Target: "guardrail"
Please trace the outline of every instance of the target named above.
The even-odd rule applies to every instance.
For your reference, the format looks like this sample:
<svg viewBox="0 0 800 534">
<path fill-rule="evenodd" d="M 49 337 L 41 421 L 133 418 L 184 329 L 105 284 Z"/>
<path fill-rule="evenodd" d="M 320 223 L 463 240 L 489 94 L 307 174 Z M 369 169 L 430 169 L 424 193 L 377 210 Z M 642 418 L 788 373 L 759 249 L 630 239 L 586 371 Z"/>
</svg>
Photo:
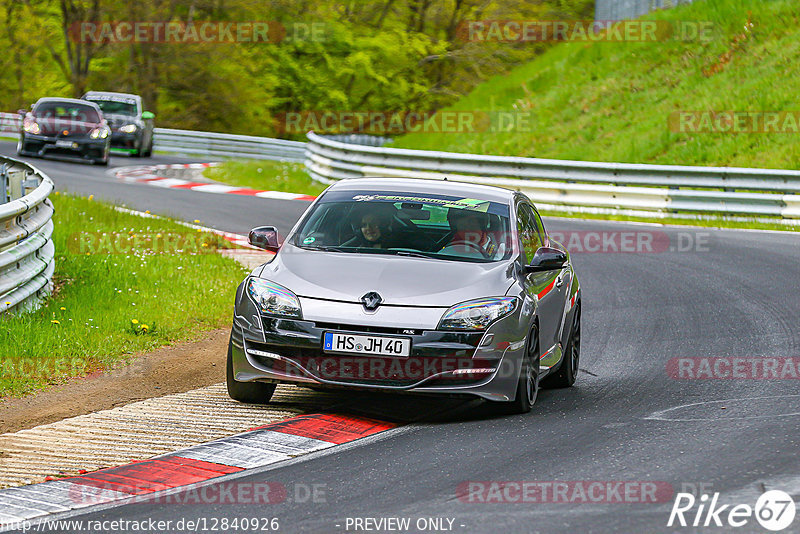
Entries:
<svg viewBox="0 0 800 534">
<path fill-rule="evenodd" d="M 614 212 L 652 216 L 714 214 L 776 217 L 786 219 L 800 219 L 800 171 L 789 170 L 626 164 L 495 156 L 392 148 L 348 143 L 309 132 L 305 164 L 311 176 L 322 182 L 366 176 L 447 179 L 507 187 L 527 192 L 538 206 L 549 209 Z"/>
<path fill-rule="evenodd" d="M 36 306 L 40 300 L 51 292 L 55 250 L 51 237 L 54 226 L 52 221 L 53 207 L 48 197 L 54 188 L 53 182 L 36 168 L 15 159 L 0 156 L 0 313 L 10 310 L 25 310 Z"/>
<path fill-rule="evenodd" d="M 299 162 L 304 161 L 305 143 L 301 142 L 278 139 L 197 131 L 155 128 L 154 149 L 160 151 L 226 157 L 279 160 Z"/>
<path fill-rule="evenodd" d="M 547 209 L 655 216 L 696 217 L 705 214 L 714 215 L 800 219 L 800 171 L 788 170 L 608 163 L 497 156 L 390 148 L 383 146 L 389 139 L 364 135 L 321 136 L 312 132 L 308 134 L 308 143 L 259 137 L 156 128 L 155 150 L 210 156 L 303 161 L 314 179 L 326 183 L 341 179 L 366 176 L 407 177 L 438 179 L 448 178 L 513 188 L 528 192 L 540 206 Z M 0 122 L 11 137 L 20 121 L 17 114 L 0 113 Z"/>
<path fill-rule="evenodd" d="M 154 150 L 173 153 L 222 157 L 277 160 L 299 162 L 304 161 L 305 143 L 280 139 L 199 131 L 160 128 L 154 128 Z M 0 113 L 0 129 L 5 137 L 18 138 L 21 120 L 17 113 Z"/>
</svg>

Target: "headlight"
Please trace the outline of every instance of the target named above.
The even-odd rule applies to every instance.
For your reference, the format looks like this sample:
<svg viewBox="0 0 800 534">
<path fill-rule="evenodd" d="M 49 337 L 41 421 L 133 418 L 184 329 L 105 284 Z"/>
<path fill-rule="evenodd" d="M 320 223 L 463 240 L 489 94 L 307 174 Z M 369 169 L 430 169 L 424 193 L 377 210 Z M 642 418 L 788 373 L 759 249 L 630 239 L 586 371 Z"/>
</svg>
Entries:
<svg viewBox="0 0 800 534">
<path fill-rule="evenodd" d="M 282 286 L 266 280 L 255 278 L 249 280 L 247 291 L 254 303 L 260 308 L 262 312 L 272 315 L 299 318 L 303 317 L 302 316 L 299 300 L 295 294 Z"/>
<path fill-rule="evenodd" d="M 41 130 L 38 124 L 34 120 L 28 119 L 23 120 L 23 130 L 28 133 L 35 134 L 40 134 Z"/>
<path fill-rule="evenodd" d="M 97 139 L 99 138 L 103 139 L 107 138 L 109 134 L 109 130 L 104 127 L 96 128 L 91 131 L 89 136 L 93 139 Z"/>
<path fill-rule="evenodd" d="M 452 306 L 443 316 L 438 328 L 449 330 L 485 330 L 492 322 L 513 312 L 517 305 L 517 299 L 512 297 L 493 297 L 473 300 Z"/>
<path fill-rule="evenodd" d="M 137 128 L 138 127 L 134 124 L 129 124 L 122 126 L 119 130 L 124 133 L 132 133 L 136 132 Z"/>
</svg>

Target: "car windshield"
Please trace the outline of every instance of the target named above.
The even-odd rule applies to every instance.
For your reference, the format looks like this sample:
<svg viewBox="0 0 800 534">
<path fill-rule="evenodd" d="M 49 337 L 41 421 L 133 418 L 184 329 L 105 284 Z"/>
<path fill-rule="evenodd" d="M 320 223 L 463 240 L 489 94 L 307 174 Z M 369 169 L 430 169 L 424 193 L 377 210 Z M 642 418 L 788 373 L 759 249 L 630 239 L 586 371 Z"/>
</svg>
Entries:
<svg viewBox="0 0 800 534">
<path fill-rule="evenodd" d="M 97 104 L 103 112 L 105 114 L 111 114 L 126 115 L 134 117 L 137 115 L 135 103 L 111 100 L 100 100 L 90 99 L 86 99 Z"/>
<path fill-rule="evenodd" d="M 56 119 L 80 122 L 99 123 L 100 119 L 99 115 L 95 109 L 90 106 L 78 103 L 50 102 L 45 102 L 36 106 L 32 114 L 39 119 Z"/>
<path fill-rule="evenodd" d="M 368 253 L 419 257 L 474 262 L 490 262 L 510 258 L 512 251 L 508 206 L 502 203 L 464 197 L 413 193 L 332 191 L 325 194 L 305 218 L 293 240 L 294 245 L 307 249 L 347 253 Z"/>
</svg>

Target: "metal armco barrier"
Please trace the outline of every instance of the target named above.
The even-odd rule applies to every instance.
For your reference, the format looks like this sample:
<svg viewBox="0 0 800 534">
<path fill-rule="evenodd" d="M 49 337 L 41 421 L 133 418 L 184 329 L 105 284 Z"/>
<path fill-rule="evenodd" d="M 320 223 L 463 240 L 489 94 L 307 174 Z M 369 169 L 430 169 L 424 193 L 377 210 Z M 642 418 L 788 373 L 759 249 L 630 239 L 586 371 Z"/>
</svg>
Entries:
<svg viewBox="0 0 800 534">
<path fill-rule="evenodd" d="M 51 292 L 55 249 L 51 239 L 54 227 L 52 221 L 53 207 L 48 198 L 55 185 L 47 176 L 28 164 L 0 155 L 0 313 L 10 310 L 25 310 L 35 307 L 41 299 Z"/>
<path fill-rule="evenodd" d="M 300 162 L 304 161 L 305 143 L 301 142 L 278 139 L 207 132 L 156 128 L 154 139 L 154 149 L 160 151 L 205 155 L 223 157 L 278 160 Z"/>
<path fill-rule="evenodd" d="M 800 219 L 800 171 L 788 170 L 625 164 L 510 157 L 402 149 L 346 143 L 312 133 L 308 134 L 306 166 L 311 176 L 322 182 L 366 176 L 447 179 L 507 187 L 527 192 L 539 206 L 557 209 L 568 207 L 594 208 L 615 211 L 632 211 L 650 214 L 713 214 Z"/>
<path fill-rule="evenodd" d="M 655 10 L 672 8 L 678 5 L 692 3 L 693 0 L 596 0 L 595 5 L 595 21 L 604 21 L 633 19 Z"/>
<path fill-rule="evenodd" d="M 369 176 L 450 179 L 501 186 L 525 191 L 543 208 L 556 210 L 614 212 L 634 215 L 695 217 L 703 214 L 712 215 L 800 219 L 800 171 L 788 170 L 609 163 L 482 155 L 392 148 L 382 146 L 389 139 L 363 135 L 321 136 L 310 132 L 307 143 L 268 138 L 182 130 L 156 129 L 155 150 L 223 157 L 266 159 L 303 162 L 312 177 L 323 183 L 341 179 Z M 0 122 L 10 137 L 16 135 L 19 118 L 17 114 L 1 113 Z"/>
<path fill-rule="evenodd" d="M 301 142 L 270 138 L 176 129 L 154 128 L 154 150 L 184 154 L 251 159 L 263 159 L 300 162 L 304 161 L 305 143 Z M 0 113 L 0 130 L 2 136 L 18 138 L 21 118 L 17 113 Z"/>
</svg>

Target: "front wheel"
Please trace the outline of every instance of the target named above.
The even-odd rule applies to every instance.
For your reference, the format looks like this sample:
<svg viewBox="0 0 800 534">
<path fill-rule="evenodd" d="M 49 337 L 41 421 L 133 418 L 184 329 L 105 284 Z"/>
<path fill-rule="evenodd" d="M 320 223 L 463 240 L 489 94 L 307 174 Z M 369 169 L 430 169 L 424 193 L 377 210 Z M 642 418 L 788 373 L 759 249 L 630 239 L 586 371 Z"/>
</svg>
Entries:
<svg viewBox="0 0 800 534">
<path fill-rule="evenodd" d="M 147 149 L 143 152 L 143 157 L 148 157 L 148 158 L 152 156 L 153 146 L 153 139 L 151 134 Z"/>
<path fill-rule="evenodd" d="M 539 378 L 538 331 L 535 325 L 531 330 L 528 336 L 526 353 L 520 370 L 515 400 L 511 402 L 504 402 L 498 403 L 498 410 L 504 414 L 522 414 L 530 412 L 538 396 L 539 386 Z"/>
<path fill-rule="evenodd" d="M 543 386 L 549 388 L 562 388 L 571 387 L 575 382 L 579 369 L 580 357 L 581 325 L 581 307 L 579 303 L 574 310 L 571 332 L 564 353 L 562 364 L 555 374 L 546 378 L 543 382 Z"/>
<path fill-rule="evenodd" d="M 259 382 L 240 382 L 235 380 L 233 371 L 232 352 L 232 344 L 230 339 L 229 341 L 226 366 L 226 383 L 229 396 L 233 399 L 240 402 L 252 404 L 267 404 L 270 400 L 276 388 L 276 384 L 272 384 Z"/>
</svg>

